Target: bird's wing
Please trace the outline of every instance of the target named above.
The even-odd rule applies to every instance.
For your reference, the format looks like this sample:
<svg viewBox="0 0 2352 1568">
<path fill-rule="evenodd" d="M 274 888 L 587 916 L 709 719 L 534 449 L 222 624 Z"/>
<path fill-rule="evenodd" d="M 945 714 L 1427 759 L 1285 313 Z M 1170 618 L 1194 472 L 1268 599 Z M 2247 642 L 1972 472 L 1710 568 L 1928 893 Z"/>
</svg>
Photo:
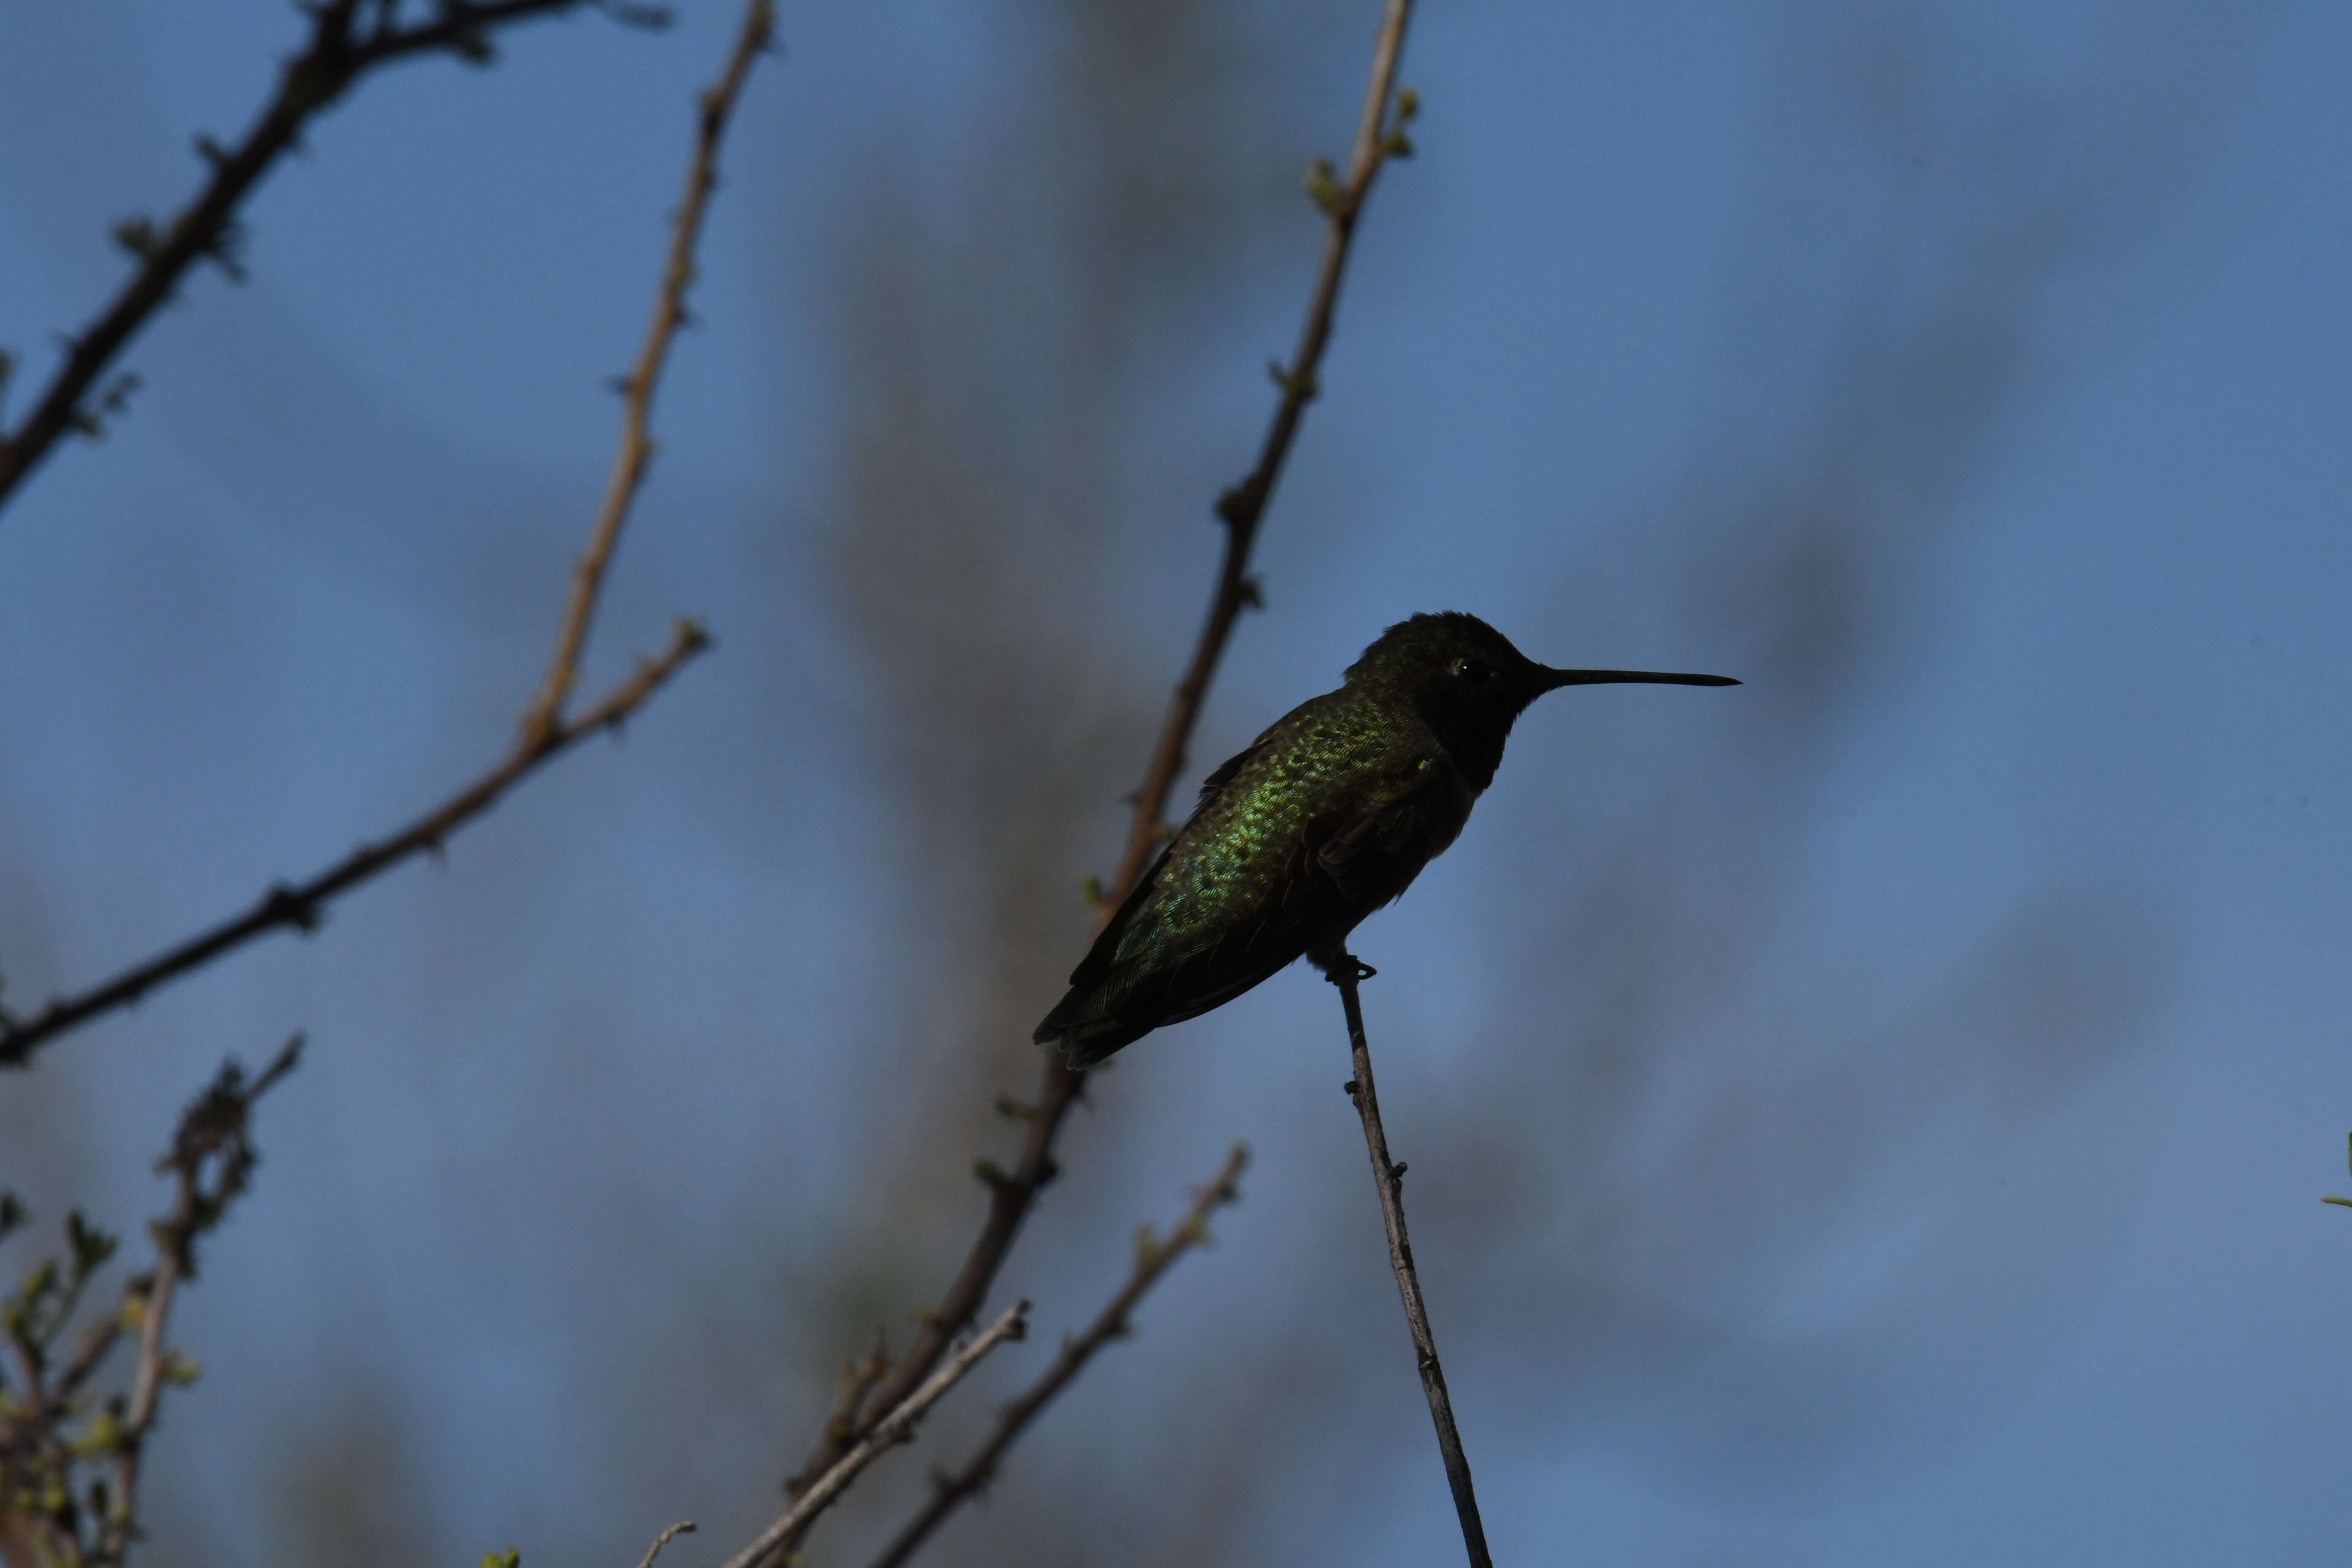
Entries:
<svg viewBox="0 0 2352 1568">
<path fill-rule="evenodd" d="M 1135 883 L 1070 976 L 1070 986 L 1078 991 L 1092 990 L 1108 977 L 1115 963 L 1119 942 L 1150 897 L 1174 844 L 1173 837 Z M 1211 772 L 1204 780 L 1187 824 L 1209 807 L 1246 764 L 1259 753 L 1274 731 L 1270 727 L 1249 745 Z"/>
<path fill-rule="evenodd" d="M 1327 835 L 1318 837 L 1311 824 L 1307 837 L 1317 870 L 1337 889 L 1360 917 L 1400 897 L 1428 860 L 1452 844 L 1466 819 L 1475 796 L 1450 763 L 1426 763 L 1415 783 L 1374 806 L 1338 822 Z"/>
<path fill-rule="evenodd" d="M 1120 1000 L 1119 1011 L 1174 1022 L 1207 1012 L 1273 975 L 1327 937 L 1338 935 L 1403 891 L 1426 860 L 1457 834 L 1466 809 L 1452 770 L 1442 766 L 1385 800 L 1311 818 L 1291 850 L 1275 893 L 1261 902 L 1253 917 L 1223 931 L 1212 941 L 1143 975 Z"/>
</svg>

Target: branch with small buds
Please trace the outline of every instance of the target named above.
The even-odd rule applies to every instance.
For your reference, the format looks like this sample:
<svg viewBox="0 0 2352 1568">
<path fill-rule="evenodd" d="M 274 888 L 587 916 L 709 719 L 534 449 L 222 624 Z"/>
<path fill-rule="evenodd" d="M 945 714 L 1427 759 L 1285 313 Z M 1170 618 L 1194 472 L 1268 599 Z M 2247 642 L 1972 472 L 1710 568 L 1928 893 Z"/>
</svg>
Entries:
<svg viewBox="0 0 2352 1568">
<path fill-rule="evenodd" d="M 55 1348 L 74 1320 L 87 1285 L 119 1248 L 117 1238 L 89 1225 L 78 1212 L 67 1219 L 69 1258 L 38 1264 L 0 1310 L 16 1388 L 0 1387 L 0 1559 L 73 1568 L 119 1568 L 138 1533 L 137 1501 L 142 1460 L 166 1385 L 193 1383 L 198 1369 L 166 1341 L 170 1315 L 181 1286 L 197 1278 L 197 1243 L 218 1227 L 248 1187 L 258 1156 L 249 1135 L 253 1107 L 299 1060 L 304 1039 L 298 1034 L 251 1079 L 233 1058 L 184 1112 L 157 1171 L 173 1178 L 173 1206 L 149 1226 L 156 1255 L 153 1268 L 126 1279 L 114 1309 L 85 1329 L 73 1353 L 51 1373 Z M 84 1392 L 98 1369 L 127 1335 L 137 1347 L 130 1388 L 92 1408 Z M 22 1222 L 22 1206 L 0 1194 L 0 1236 Z"/>
</svg>

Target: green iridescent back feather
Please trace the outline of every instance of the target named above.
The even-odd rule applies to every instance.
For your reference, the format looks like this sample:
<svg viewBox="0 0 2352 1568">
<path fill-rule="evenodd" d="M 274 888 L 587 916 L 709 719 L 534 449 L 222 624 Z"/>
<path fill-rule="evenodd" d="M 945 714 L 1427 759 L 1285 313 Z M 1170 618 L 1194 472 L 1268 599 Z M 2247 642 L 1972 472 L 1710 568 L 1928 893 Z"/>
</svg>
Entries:
<svg viewBox="0 0 2352 1568">
<path fill-rule="evenodd" d="M 1345 688 L 1302 704 L 1209 777 L 1194 812 L 1073 973 L 1071 992 L 1037 1029 L 1039 1040 L 1061 1039 L 1076 1066 L 1090 1065 L 1152 1028 L 1206 1012 L 1270 976 L 1322 942 L 1340 940 L 1358 921 L 1402 892 L 1423 864 L 1458 832 L 1471 799 L 1433 733 L 1410 708 L 1365 690 Z"/>
</svg>

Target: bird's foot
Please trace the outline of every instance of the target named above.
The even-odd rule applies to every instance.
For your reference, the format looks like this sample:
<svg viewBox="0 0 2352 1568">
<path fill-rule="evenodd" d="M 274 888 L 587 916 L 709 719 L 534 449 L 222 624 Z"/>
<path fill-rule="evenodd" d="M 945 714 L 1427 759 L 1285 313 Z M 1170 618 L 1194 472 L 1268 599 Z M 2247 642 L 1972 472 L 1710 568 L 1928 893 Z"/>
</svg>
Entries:
<svg viewBox="0 0 2352 1568">
<path fill-rule="evenodd" d="M 1322 972 L 1326 979 L 1336 985 L 1345 986 L 1375 976 L 1379 972 L 1343 949 L 1328 954 L 1310 954 L 1311 960 Z"/>
</svg>

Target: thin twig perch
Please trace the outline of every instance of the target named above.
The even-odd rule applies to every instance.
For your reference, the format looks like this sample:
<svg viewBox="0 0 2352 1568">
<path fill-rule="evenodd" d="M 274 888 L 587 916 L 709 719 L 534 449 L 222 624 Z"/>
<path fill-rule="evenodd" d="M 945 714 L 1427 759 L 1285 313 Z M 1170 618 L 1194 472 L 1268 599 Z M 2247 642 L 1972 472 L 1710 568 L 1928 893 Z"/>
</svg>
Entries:
<svg viewBox="0 0 2352 1568">
<path fill-rule="evenodd" d="M 1139 1237 L 1131 1277 L 1081 1335 L 1066 1340 L 1049 1370 L 1030 1388 L 1001 1412 L 996 1427 L 979 1451 L 958 1472 L 939 1477 L 934 1495 L 926 1508 L 899 1532 L 876 1561 L 874 1568 L 901 1568 L 955 1509 L 984 1489 L 994 1477 L 1003 1458 L 1021 1434 L 1104 1345 L 1130 1332 L 1129 1317 L 1143 1297 L 1183 1253 L 1210 1242 L 1208 1222 L 1215 1208 L 1239 1200 L 1238 1181 L 1249 1160 L 1246 1146 L 1236 1143 L 1217 1178 L 1199 1191 L 1183 1222 L 1163 1241 L 1146 1232 Z"/>
<path fill-rule="evenodd" d="M 1359 993 L 1359 982 L 1374 972 L 1344 952 L 1325 971 L 1342 996 L 1352 1056 L 1353 1076 L 1344 1088 L 1359 1110 L 1378 1193 L 1392 1265 L 1471 1568 L 1492 1568 L 1469 1468 L 1454 1418 L 1412 1253 L 1402 1199 L 1402 1184 L 1407 1166 L 1391 1161 L 1379 1108 Z"/>
<path fill-rule="evenodd" d="M 1216 505 L 1227 536 L 1209 612 L 1154 747 L 1117 872 L 1107 886 L 1097 933 L 1139 879 L 1163 837 L 1163 819 L 1209 689 L 1241 610 L 1258 602 L 1258 590 L 1247 569 L 1260 522 L 1318 382 L 1358 218 L 1379 172 L 1389 158 L 1410 151 L 1391 104 L 1412 0 L 1387 0 L 1345 182 L 1317 195 L 1326 218 L 1326 240 L 1312 294 L 1289 368 L 1275 367 L 1281 394 L 1254 467 Z M 1057 1054 L 1047 1057 L 1035 1102 L 1019 1108 L 1028 1128 L 1013 1170 L 992 1175 L 990 1211 L 958 1275 L 892 1376 L 878 1406 L 885 1409 L 927 1374 L 952 1337 L 972 1321 L 1040 1190 L 1059 1173 L 1052 1152 L 1063 1121 L 1082 1095 L 1087 1074 L 1070 1069 Z M 857 1433 L 829 1427 L 788 1488 L 797 1490 L 829 1467 Z"/>
</svg>

